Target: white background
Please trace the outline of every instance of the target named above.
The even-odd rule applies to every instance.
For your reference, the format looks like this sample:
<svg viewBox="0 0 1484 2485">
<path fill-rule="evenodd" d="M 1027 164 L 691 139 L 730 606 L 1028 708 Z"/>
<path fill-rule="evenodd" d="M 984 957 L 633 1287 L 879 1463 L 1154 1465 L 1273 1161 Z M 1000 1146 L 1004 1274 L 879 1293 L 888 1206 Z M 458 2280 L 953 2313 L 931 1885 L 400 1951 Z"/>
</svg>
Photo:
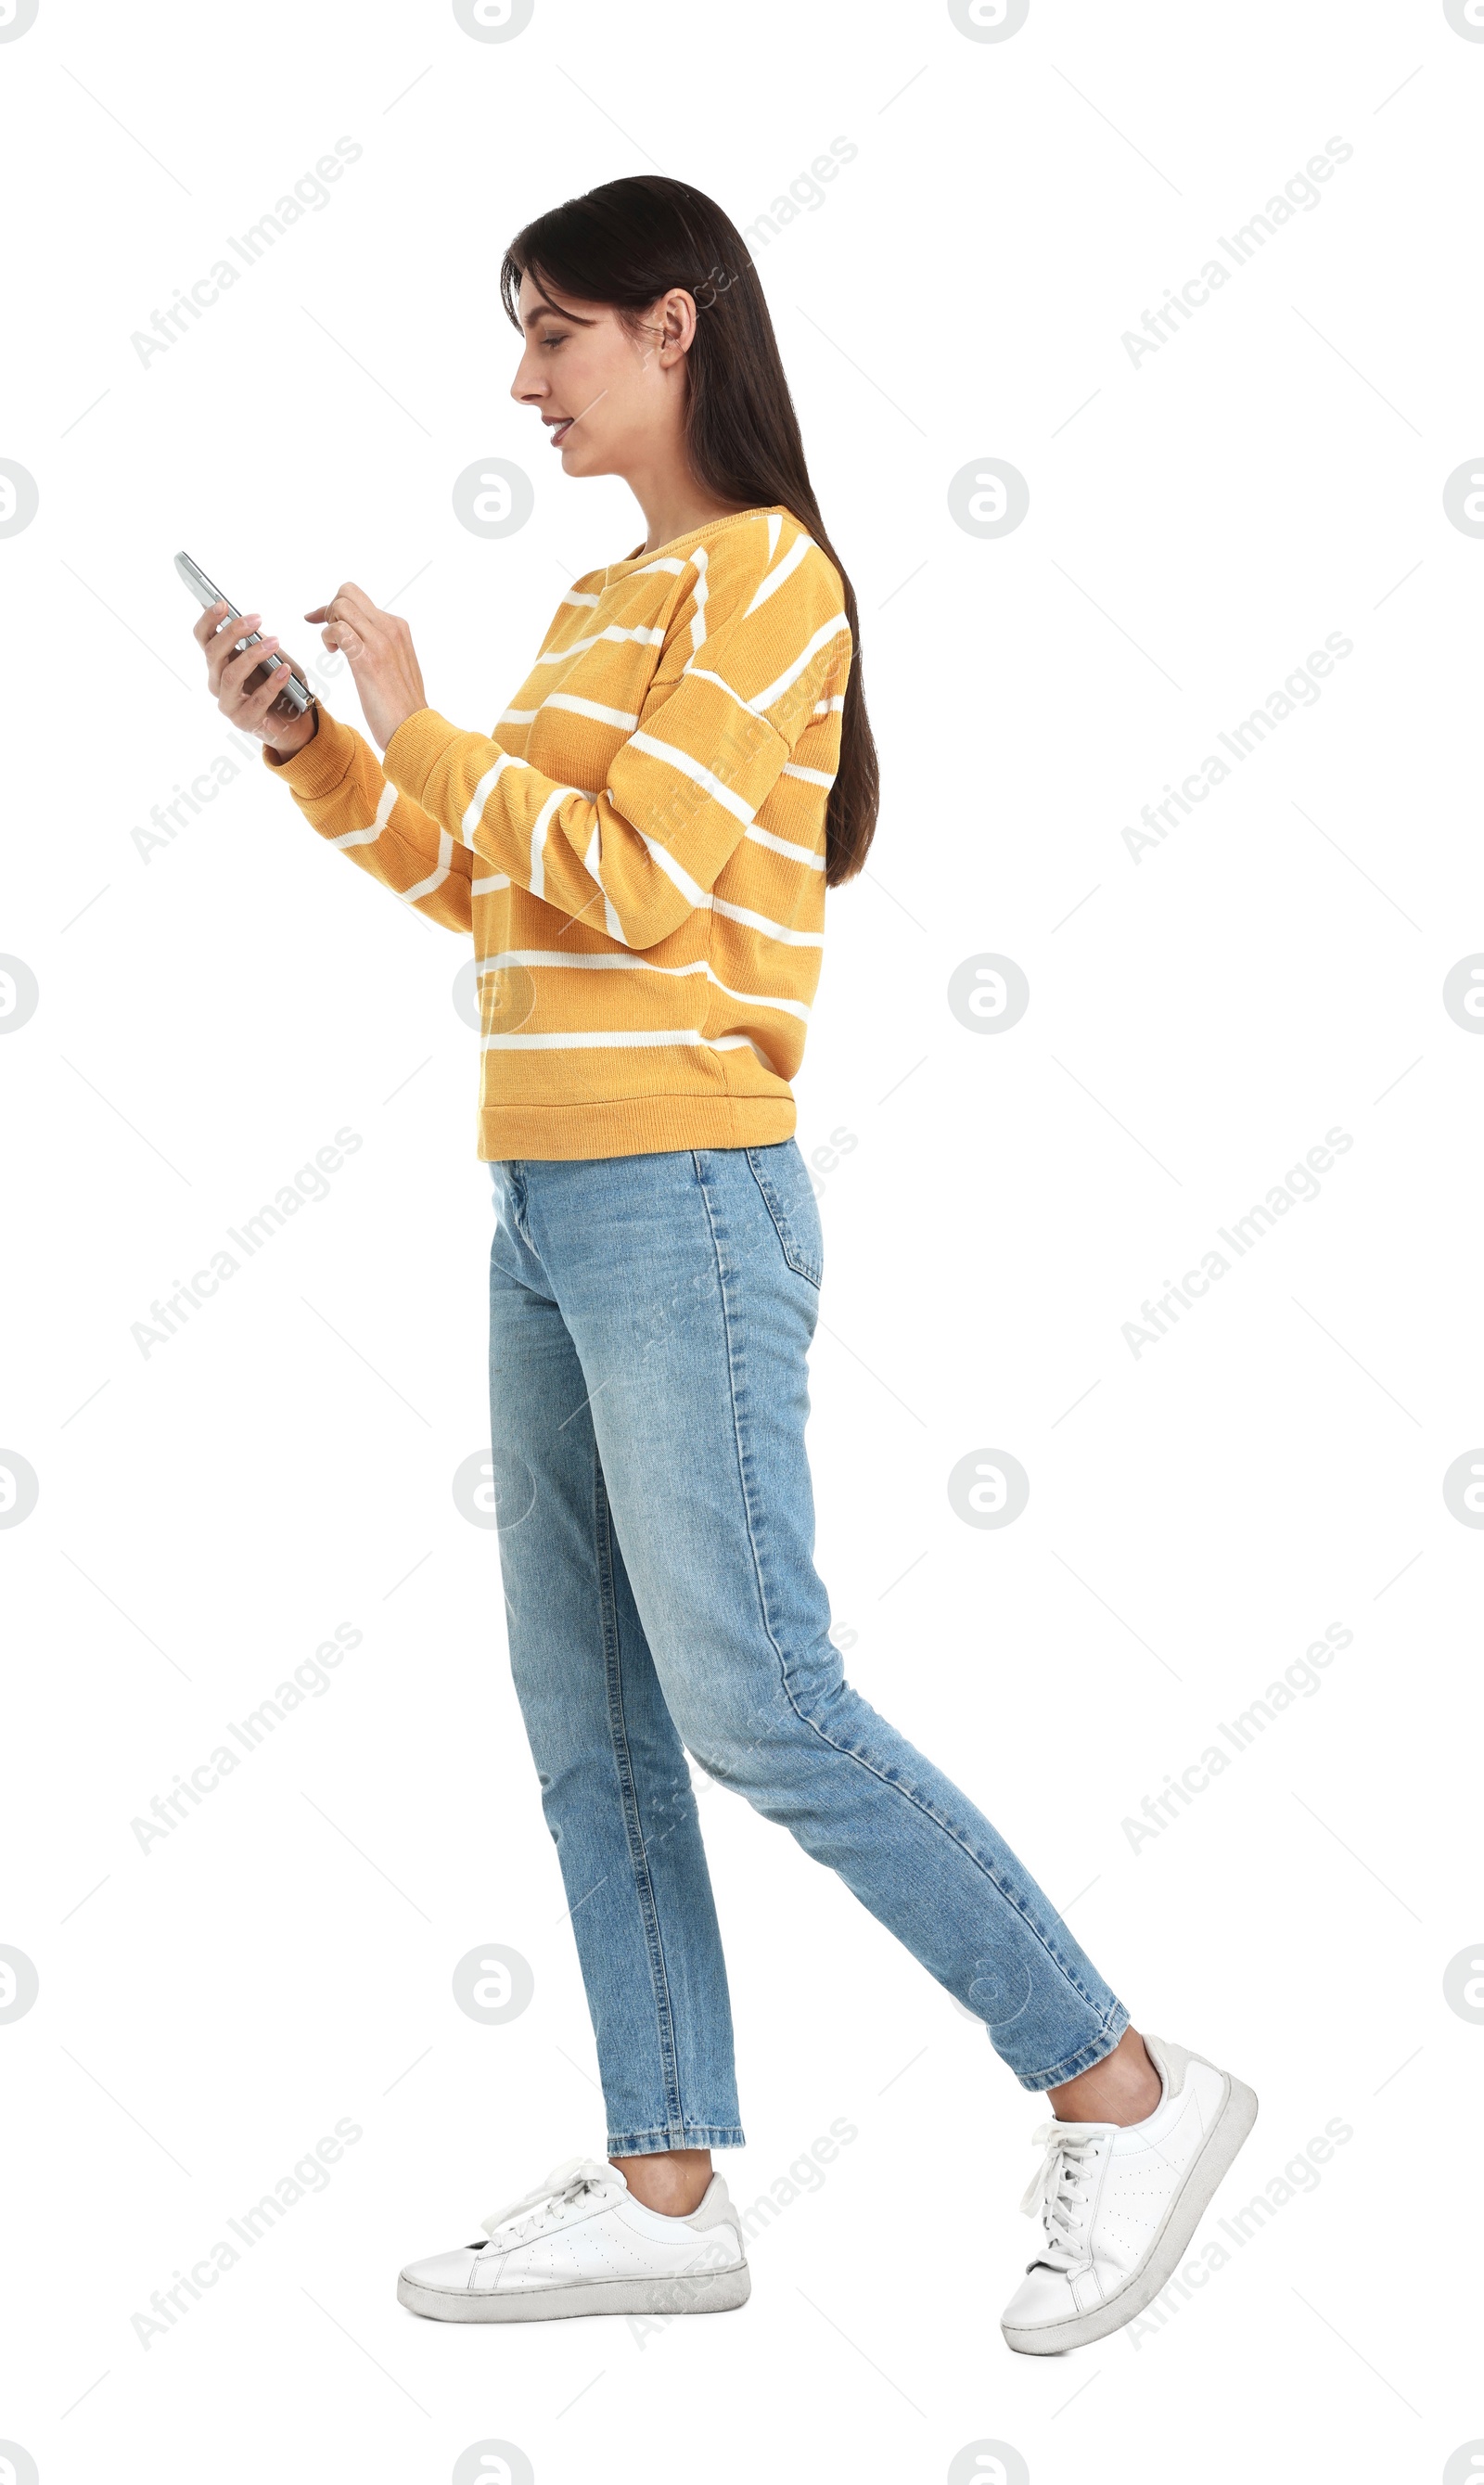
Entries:
<svg viewBox="0 0 1484 2485">
<path fill-rule="evenodd" d="M 1481 2030 L 1444 2001 L 1444 1967 L 1484 1933 L 1477 1866 L 1478 1535 L 1444 1507 L 1443 1474 L 1480 1440 L 1478 1042 L 1443 1008 L 1444 973 L 1484 945 L 1475 731 L 1481 544 L 1444 515 L 1444 480 L 1481 450 L 1476 295 L 1484 50 L 1436 5 L 1033 6 L 1009 41 L 971 41 L 946 11 L 768 0 L 743 14 L 547 0 L 512 41 L 476 41 L 446 6 L 126 11 L 52 1 L 0 54 L 10 355 L 1 451 L 37 478 L 39 514 L 0 545 L 8 953 L 38 978 L 39 1007 L 5 1042 L 10 1332 L 0 1438 L 40 1479 L 35 1513 L 7 1533 L 3 1941 L 36 1962 L 40 1999 L 0 2033 L 6 2163 L 1 2427 L 42 2477 L 444 2479 L 476 2441 L 515 2444 L 538 2479 L 942 2478 L 971 2444 L 1009 2444 L 1035 2479 L 1441 2474 L 1484 2427 L 1470 2311 Z M 938 1985 L 787 1839 L 711 1788 L 701 1801 L 733 1986 L 747 2151 L 720 2160 L 736 2198 L 787 2202 L 754 2245 L 750 2307 L 638 2339 L 622 2320 L 458 2331 L 400 2311 L 395 2275 L 604 2135 L 592 2043 L 558 1872 L 506 1667 L 495 1540 L 454 1509 L 453 1471 L 488 1438 L 483 1390 L 488 1179 L 473 1153 L 478 1042 L 451 1000 L 464 949 L 324 850 L 256 762 L 147 860 L 131 833 L 227 750 L 171 557 L 182 545 L 302 658 L 321 652 L 298 614 L 350 578 L 410 619 L 434 705 L 487 730 L 568 578 L 642 539 L 623 486 L 569 484 L 508 392 L 516 350 L 495 290 L 507 238 L 563 195 L 658 165 L 752 223 L 838 135 L 858 149 L 816 205 L 756 244 L 828 528 L 855 582 L 886 799 L 868 876 L 836 894 L 798 1134 L 821 1158 L 827 1269 L 811 1384 L 820 1557 L 852 1679 L 983 1805 L 1135 2014 L 1250 2081 L 1262 2115 L 1215 2209 L 1230 2217 L 1333 2118 L 1354 2136 L 1164 2325 L 1045 2363 L 1009 2356 L 997 2323 L 1032 2243 L 1016 2208 L 1040 2111 Z M 329 1188 L 165 1345 L 143 1356 L 130 1328 L 344 1126 L 364 1140 Z M 344 1621 L 365 1637 L 317 1697 L 146 1855 L 129 1825 Z M 1192 818 L 1136 863 L 1121 833 L 1335 631 L 1354 652 Z M 146 2347 L 130 2320 L 344 2116 L 362 2128 L 329 2181 Z M 331 195 L 148 368 L 129 341 L 345 134 L 364 149 Z M 1136 1359 L 1121 1329 L 1335 1126 L 1354 1145 L 1211 1294 Z M 1135 1853 L 1122 1824 L 1334 1622 L 1354 1642 L 1230 1769 Z M 1136 365 L 1120 341 L 1335 136 L 1352 157 L 1170 341 Z M 1026 1466 L 1030 1507 L 1003 1532 L 965 1526 L 945 1488 L 957 1460 L 993 1445 Z M 954 967 L 991 951 L 1022 966 L 1031 1005 L 1012 1031 L 971 1033 L 946 1003 Z M 491 455 L 533 476 L 530 524 L 490 543 L 456 522 L 453 478 Z M 498 2029 L 454 2007 L 454 1962 L 494 1941 L 531 1961 L 535 2001 Z M 1030 516 L 999 541 L 953 523 L 949 479 L 989 455 L 1026 476 Z M 819 2185 L 787 2200 L 786 2170 L 837 2117 L 857 2129 Z"/>
</svg>

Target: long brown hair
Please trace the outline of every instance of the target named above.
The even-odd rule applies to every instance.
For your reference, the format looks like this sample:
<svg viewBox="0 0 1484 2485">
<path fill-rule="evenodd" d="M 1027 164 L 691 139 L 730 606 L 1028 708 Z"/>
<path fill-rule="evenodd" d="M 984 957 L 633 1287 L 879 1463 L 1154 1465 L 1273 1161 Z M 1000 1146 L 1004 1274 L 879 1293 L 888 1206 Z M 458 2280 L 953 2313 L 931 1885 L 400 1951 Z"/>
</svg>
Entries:
<svg viewBox="0 0 1484 2485">
<path fill-rule="evenodd" d="M 784 507 L 829 557 L 840 578 L 853 650 L 843 707 L 839 762 L 827 806 L 826 882 L 833 887 L 860 872 L 874 833 L 879 799 L 878 760 L 865 703 L 857 600 L 848 577 L 825 532 L 806 464 L 798 420 L 756 270 L 733 223 L 710 198 L 675 179 L 648 175 L 617 179 L 561 205 L 522 228 L 505 253 L 500 281 L 504 310 L 519 329 L 519 285 L 527 275 L 567 297 L 612 308 L 625 326 L 637 329 L 641 314 L 673 287 L 692 292 L 700 314 L 688 358 L 685 446 L 695 476 L 715 497 L 746 506 Z"/>
</svg>

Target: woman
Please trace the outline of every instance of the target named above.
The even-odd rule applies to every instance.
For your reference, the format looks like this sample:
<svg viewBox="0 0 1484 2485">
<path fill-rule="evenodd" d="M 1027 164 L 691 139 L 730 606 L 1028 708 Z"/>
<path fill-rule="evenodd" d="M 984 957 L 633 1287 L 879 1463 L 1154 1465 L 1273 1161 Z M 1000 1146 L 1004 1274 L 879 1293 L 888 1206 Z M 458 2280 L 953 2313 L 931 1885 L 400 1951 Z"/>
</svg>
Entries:
<svg viewBox="0 0 1484 2485">
<path fill-rule="evenodd" d="M 428 706 L 408 629 L 350 583 L 306 616 L 346 659 L 381 757 L 323 708 L 285 724 L 269 714 L 274 677 L 250 688 L 265 646 L 233 654 L 243 628 L 217 607 L 197 625 L 220 709 L 263 746 L 312 827 L 410 905 L 475 942 L 483 1002 L 480 1145 L 495 1188 L 490 1326 L 492 1446 L 512 1672 L 566 1889 L 601 2067 L 609 2156 L 567 2160 L 465 2246 L 404 2270 L 400 2301 L 430 2317 L 472 2321 L 729 2308 L 751 2288 L 740 2225 L 710 2152 L 742 2145 L 726 1974 L 686 1753 L 825 1862 L 973 2014 L 1024 2088 L 1050 2099 L 1045 2160 L 1022 2206 L 1040 2217 L 1039 2248 L 1002 2322 L 1012 2349 L 1053 2354 L 1126 2324 L 1169 2278 L 1257 2110 L 1250 2090 L 1199 2057 L 1133 2029 L 1128 2012 L 987 1818 L 844 1681 L 813 1553 L 805 1362 L 817 1313 L 822 1239 L 790 1094 L 819 969 L 826 891 L 860 871 L 875 827 L 877 765 L 862 690 L 855 596 L 823 529 L 764 298 L 736 229 L 708 198 L 649 176 L 609 183 L 528 225 L 505 256 L 501 296 L 525 341 L 511 395 L 539 418 L 567 476 L 621 475 L 646 517 L 644 543 L 578 580 L 561 600 L 527 682 L 488 735 L 460 729 Z"/>
</svg>

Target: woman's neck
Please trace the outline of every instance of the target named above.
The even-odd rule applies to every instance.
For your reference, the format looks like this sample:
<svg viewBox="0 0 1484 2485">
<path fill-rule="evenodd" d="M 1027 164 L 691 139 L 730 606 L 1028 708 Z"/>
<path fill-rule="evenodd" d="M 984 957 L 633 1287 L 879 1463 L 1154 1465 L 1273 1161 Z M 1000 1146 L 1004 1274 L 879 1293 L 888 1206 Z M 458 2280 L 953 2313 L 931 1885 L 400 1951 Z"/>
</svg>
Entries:
<svg viewBox="0 0 1484 2485">
<path fill-rule="evenodd" d="M 710 492 L 693 477 L 672 475 L 627 478 L 646 521 L 646 538 L 641 550 L 647 555 L 664 544 L 718 520 L 737 513 L 744 505 L 722 499 Z"/>
</svg>

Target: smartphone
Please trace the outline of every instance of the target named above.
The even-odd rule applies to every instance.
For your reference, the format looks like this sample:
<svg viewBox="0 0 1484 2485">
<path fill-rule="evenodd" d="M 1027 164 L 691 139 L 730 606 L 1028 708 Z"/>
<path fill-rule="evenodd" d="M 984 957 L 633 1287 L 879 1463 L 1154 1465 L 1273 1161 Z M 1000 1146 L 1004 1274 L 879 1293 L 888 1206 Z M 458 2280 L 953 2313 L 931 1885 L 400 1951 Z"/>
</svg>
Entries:
<svg viewBox="0 0 1484 2485">
<path fill-rule="evenodd" d="M 286 670 L 286 686 L 266 713 L 288 720 L 304 715 L 316 702 L 316 695 L 297 679 L 283 657 L 271 653 L 244 683 L 244 690 L 259 689 L 269 671 L 280 668 Z M 179 576 L 205 611 L 219 602 L 227 602 L 229 618 L 240 618 L 240 613 L 183 550 L 175 556 L 175 565 Z M 256 629 L 235 642 L 234 652 L 246 646 L 260 643 L 263 635 Z"/>
</svg>

